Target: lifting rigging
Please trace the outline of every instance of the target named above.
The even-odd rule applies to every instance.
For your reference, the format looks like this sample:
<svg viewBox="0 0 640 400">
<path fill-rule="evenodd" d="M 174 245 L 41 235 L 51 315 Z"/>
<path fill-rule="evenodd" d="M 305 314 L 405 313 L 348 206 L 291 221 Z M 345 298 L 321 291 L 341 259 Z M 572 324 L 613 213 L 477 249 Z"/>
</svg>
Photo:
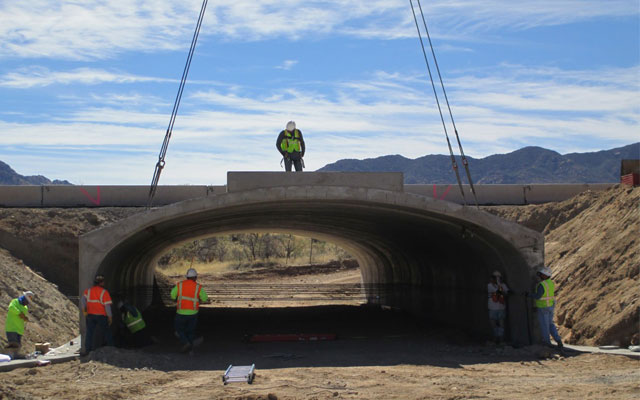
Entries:
<svg viewBox="0 0 640 400">
<path fill-rule="evenodd" d="M 423 23 L 425 33 L 428 39 L 433 59 L 435 64 L 442 89 L 459 148 L 461 156 L 461 160 L 465 168 L 466 173 L 470 188 L 474 197 L 476 207 L 478 207 L 477 197 L 470 173 L 468 162 L 465 156 L 453 116 L 442 78 L 433 46 L 427 26 L 420 0 L 417 0 L 417 2 Z M 467 204 L 458 169 L 457 163 L 452 149 L 443 115 L 428 59 L 413 2 L 413 0 L 409 0 L 424 57 L 434 94 L 444 131 L 450 154 L 452 164 L 464 203 Z"/>
<path fill-rule="evenodd" d="M 183 72 L 177 95 L 174 104 L 170 120 L 155 169 L 151 184 L 146 208 L 150 209 L 157 187 L 162 170 L 165 165 L 165 158 L 169 143 L 172 133 L 175 120 L 184 88 L 196 45 L 205 12 L 207 6 L 208 0 L 203 0 L 198 20 L 196 26 L 185 66 Z"/>
<path fill-rule="evenodd" d="M 147 209 L 151 208 L 161 173 L 165 165 L 165 158 L 180 102 L 202 23 L 208 0 L 203 0 L 198 20 L 196 26 L 185 66 L 166 133 L 155 168 L 154 174 L 151 182 L 147 204 Z M 457 163 L 452 148 L 433 77 L 429 63 L 417 17 L 414 6 L 413 0 L 409 0 L 421 46 L 433 90 L 441 121 L 443 126 L 452 164 L 465 206 L 467 203 L 459 173 Z M 453 116 L 433 47 L 422 8 L 420 0 L 416 0 L 418 5 L 425 32 L 428 39 L 432 55 L 446 103 L 457 141 L 461 156 L 461 160 L 464 166 L 471 191 L 474 197 L 476 207 L 478 207 L 477 197 L 470 173 L 468 162 L 464 153 L 456 125 Z"/>
</svg>

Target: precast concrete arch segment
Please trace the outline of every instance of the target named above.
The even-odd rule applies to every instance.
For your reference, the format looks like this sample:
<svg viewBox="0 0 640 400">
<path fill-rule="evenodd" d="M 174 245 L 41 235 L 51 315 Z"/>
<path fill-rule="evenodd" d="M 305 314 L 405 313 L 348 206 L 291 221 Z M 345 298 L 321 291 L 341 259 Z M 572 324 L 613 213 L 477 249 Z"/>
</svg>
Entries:
<svg viewBox="0 0 640 400">
<path fill-rule="evenodd" d="M 359 262 L 368 301 L 408 311 L 432 323 L 460 327 L 479 334 L 489 334 L 486 285 L 491 271 L 500 269 L 512 291 L 519 293 L 532 289 L 535 268 L 543 264 L 544 244 L 541 234 L 477 209 L 400 191 L 334 186 L 292 186 L 255 189 L 184 201 L 135 215 L 80 237 L 80 291 L 89 286 L 96 273 L 104 274 L 111 293 L 121 293 L 143 307 L 150 302 L 149 292 L 141 289 L 151 287 L 157 258 L 169 248 L 186 241 L 219 234 L 239 232 L 286 232 L 310 236 L 336 243 L 351 252 Z M 528 302 L 520 294 L 509 297 L 508 332 L 515 342 L 530 343 Z"/>
</svg>

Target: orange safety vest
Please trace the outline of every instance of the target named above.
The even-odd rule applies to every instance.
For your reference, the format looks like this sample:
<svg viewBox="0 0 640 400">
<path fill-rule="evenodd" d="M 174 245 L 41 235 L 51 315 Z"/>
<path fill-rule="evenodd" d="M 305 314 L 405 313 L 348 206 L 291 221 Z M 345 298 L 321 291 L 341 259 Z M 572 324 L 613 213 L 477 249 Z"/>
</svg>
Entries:
<svg viewBox="0 0 640 400">
<path fill-rule="evenodd" d="M 192 280 L 188 279 L 183 281 L 182 281 L 177 284 L 177 310 L 193 310 L 198 311 L 200 302 L 199 297 L 200 291 L 203 287 Z"/>
<path fill-rule="evenodd" d="M 87 313 L 97 315 L 107 315 L 105 306 L 112 303 L 112 300 L 110 296 L 108 291 L 102 287 L 97 285 L 93 287 L 85 290 L 84 295 L 87 305 Z"/>
</svg>

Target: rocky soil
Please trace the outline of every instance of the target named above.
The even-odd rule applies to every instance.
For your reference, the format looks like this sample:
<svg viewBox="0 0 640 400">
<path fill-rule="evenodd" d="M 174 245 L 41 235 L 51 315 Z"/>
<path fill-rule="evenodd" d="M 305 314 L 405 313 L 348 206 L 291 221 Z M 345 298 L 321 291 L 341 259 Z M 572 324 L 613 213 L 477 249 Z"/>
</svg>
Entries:
<svg viewBox="0 0 640 400">
<path fill-rule="evenodd" d="M 4 248 L 23 261 L 50 281 L 56 283 L 61 291 L 68 296 L 78 296 L 78 236 L 82 234 L 109 224 L 143 210 L 142 208 L 125 208 L 65 209 L 61 208 L 41 209 L 27 208 L 29 209 L 0 208 L 0 248 Z"/>
<path fill-rule="evenodd" d="M 8 343 L 4 334 L 5 330 L 6 308 L 11 300 L 21 295 L 23 291 L 30 290 L 35 294 L 32 304 L 29 305 L 30 321 L 25 324 L 25 334 L 22 339 L 23 351 L 30 352 L 35 351 L 34 344 L 40 342 L 49 342 L 54 347 L 61 345 L 80 334 L 77 322 L 79 314 L 77 306 L 63 295 L 59 291 L 55 285 L 49 282 L 33 271 L 20 260 L 14 257 L 5 250 L 0 248 L 0 305 L 0 331 L 2 335 L 0 342 L 2 349 Z"/>
<path fill-rule="evenodd" d="M 487 207 L 486 209 L 504 218 L 515 221 L 545 234 L 545 260 L 552 270 L 557 289 L 556 320 L 564 340 L 570 343 L 590 345 L 621 345 L 638 344 L 640 340 L 640 288 L 638 275 L 640 268 L 640 187 L 633 188 L 621 185 L 602 192 L 586 192 L 562 202 L 515 207 Z"/>
</svg>

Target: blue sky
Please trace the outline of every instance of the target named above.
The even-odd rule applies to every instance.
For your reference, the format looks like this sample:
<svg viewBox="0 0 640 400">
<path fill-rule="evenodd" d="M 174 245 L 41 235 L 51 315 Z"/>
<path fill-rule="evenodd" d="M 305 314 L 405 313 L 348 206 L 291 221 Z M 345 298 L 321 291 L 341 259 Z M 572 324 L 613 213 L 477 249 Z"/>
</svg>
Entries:
<svg viewBox="0 0 640 400">
<path fill-rule="evenodd" d="M 210 0 L 170 144 L 160 184 L 225 184 L 227 171 L 278 170 L 280 158 L 274 146 L 277 134 L 291 118 L 304 133 L 308 149 L 304 162 L 310 171 L 340 159 L 399 154 L 411 158 L 448 152 L 408 1 L 384 0 L 252 0 L 218 1 Z M 81 184 L 149 184 L 165 133 L 201 4 L 201 0 L 106 1 L 0 0 L 0 158 L 22 175 L 40 174 Z M 536 144 L 563 153 L 603 150 L 636 142 L 640 139 L 640 6 L 638 0 L 434 0 L 422 2 L 449 99 L 466 154 L 478 158 Z"/>
</svg>

